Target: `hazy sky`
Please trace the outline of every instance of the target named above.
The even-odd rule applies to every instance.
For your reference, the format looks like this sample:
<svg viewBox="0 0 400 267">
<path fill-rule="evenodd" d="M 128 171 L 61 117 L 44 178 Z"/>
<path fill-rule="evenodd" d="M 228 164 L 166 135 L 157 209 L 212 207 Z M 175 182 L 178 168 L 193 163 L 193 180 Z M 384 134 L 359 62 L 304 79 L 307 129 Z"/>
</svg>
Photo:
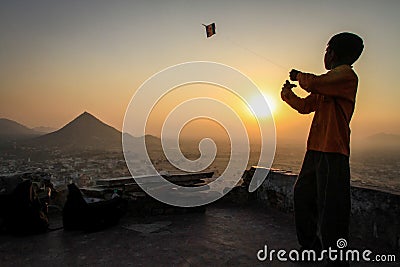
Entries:
<svg viewBox="0 0 400 267">
<path fill-rule="evenodd" d="M 274 115 L 279 137 L 306 137 L 312 116 L 303 116 L 287 107 L 280 99 L 279 92 L 292 67 L 308 72 L 323 73 L 323 54 L 328 40 L 333 34 L 343 31 L 355 32 L 365 40 L 365 51 L 354 67 L 360 79 L 356 108 L 352 123 L 353 138 L 365 136 L 379 132 L 400 133 L 399 110 L 400 89 L 397 84 L 400 36 L 400 1 L 250 1 L 52 1 L 13 1 L 0 2 L 0 116 L 12 119 L 31 127 L 40 126 L 60 127 L 86 110 L 120 130 L 126 108 L 135 90 L 151 75 L 171 65 L 194 60 L 214 61 L 230 65 L 250 77 L 269 98 L 274 107 Z M 202 24 L 216 22 L 217 34 L 207 40 Z M 304 96 L 300 89 L 295 90 Z"/>
</svg>

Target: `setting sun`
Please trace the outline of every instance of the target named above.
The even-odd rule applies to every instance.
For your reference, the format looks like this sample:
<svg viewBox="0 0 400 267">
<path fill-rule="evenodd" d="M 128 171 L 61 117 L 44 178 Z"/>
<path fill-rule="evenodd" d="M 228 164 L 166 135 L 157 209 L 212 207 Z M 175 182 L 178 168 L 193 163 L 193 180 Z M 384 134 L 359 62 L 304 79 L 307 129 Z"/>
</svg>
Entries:
<svg viewBox="0 0 400 267">
<path fill-rule="evenodd" d="M 250 107 L 259 108 L 261 112 L 259 113 L 260 117 L 268 117 L 274 114 L 276 110 L 276 104 L 275 100 L 271 97 L 264 93 L 263 92 L 264 99 L 258 98 L 260 97 L 255 96 L 250 99 L 248 110 L 252 116 L 256 116 L 251 112 Z M 265 105 L 265 100 L 268 104 L 269 108 Z"/>
</svg>

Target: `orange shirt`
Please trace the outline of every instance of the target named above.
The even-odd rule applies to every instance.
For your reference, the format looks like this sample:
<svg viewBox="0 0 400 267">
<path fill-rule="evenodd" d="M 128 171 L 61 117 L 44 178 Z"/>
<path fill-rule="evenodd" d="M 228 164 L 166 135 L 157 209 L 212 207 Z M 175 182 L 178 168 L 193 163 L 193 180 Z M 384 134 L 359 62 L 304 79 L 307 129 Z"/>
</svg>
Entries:
<svg viewBox="0 0 400 267">
<path fill-rule="evenodd" d="M 341 65 L 322 75 L 317 75 L 300 72 L 297 77 L 300 86 L 311 94 L 304 98 L 300 98 L 291 91 L 282 99 L 301 114 L 315 113 L 310 130 L 307 145 L 307 150 L 313 150 L 325 152 L 334 152 L 343 154 L 349 156 L 350 152 L 350 129 L 349 124 L 354 111 L 355 101 L 358 82 L 358 77 L 349 65 Z"/>
</svg>

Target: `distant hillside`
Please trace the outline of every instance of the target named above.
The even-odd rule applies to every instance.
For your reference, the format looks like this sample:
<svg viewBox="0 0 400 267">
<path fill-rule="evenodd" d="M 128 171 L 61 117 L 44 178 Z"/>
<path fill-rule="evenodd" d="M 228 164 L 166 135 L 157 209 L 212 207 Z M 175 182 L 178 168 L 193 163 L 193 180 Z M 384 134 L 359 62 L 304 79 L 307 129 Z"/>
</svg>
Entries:
<svg viewBox="0 0 400 267">
<path fill-rule="evenodd" d="M 55 149 L 72 152 L 76 152 L 86 150 L 104 151 L 109 150 L 118 151 L 122 151 L 122 133 L 116 129 L 106 124 L 88 112 L 84 112 L 59 130 L 45 134 L 27 127 L 14 121 L 6 119 L 0 119 L 0 149 L 4 152 L 14 148 L 15 144 L 20 148 L 28 147 L 35 148 L 37 152 L 51 151 Z M 129 151 L 136 151 L 138 143 L 145 138 L 147 147 L 149 149 L 158 151 L 161 147 L 161 140 L 157 137 L 150 135 L 143 137 L 134 137 L 128 134 L 124 134 L 127 143 Z M 38 127 L 37 130 L 44 131 L 48 131 L 52 128 L 42 127 Z"/>
<path fill-rule="evenodd" d="M 367 137 L 367 140 L 371 142 L 381 143 L 396 144 L 400 144 L 400 135 L 384 133 L 380 133 Z"/>
<path fill-rule="evenodd" d="M 392 151 L 390 152 L 396 151 L 400 152 L 400 135 L 395 134 L 383 133 L 379 133 L 367 137 L 367 138 L 360 140 L 361 139 L 355 140 L 354 140 L 353 144 L 355 149 L 371 149 L 375 151 L 379 151 L 381 152 L 388 151 L 386 152 Z"/>
<path fill-rule="evenodd" d="M 15 121 L 8 119 L 4 118 L 0 118 L 0 141 L 6 141 L 23 139 L 30 138 L 41 135 L 41 133 L 27 127 Z"/>
<path fill-rule="evenodd" d="M 39 133 L 15 121 L 4 118 L 0 118 L 0 135 L 32 135 L 37 134 Z"/>
<path fill-rule="evenodd" d="M 76 118 L 57 131 L 43 135 L 30 141 L 29 144 L 42 147 L 56 147 L 60 149 L 91 149 L 95 150 L 114 149 L 121 149 L 121 133 L 114 128 L 104 123 L 92 115 L 86 112 L 84 112 Z"/>
<path fill-rule="evenodd" d="M 122 133 L 116 129 L 106 124 L 88 112 L 84 112 L 76 118 L 57 131 L 40 136 L 26 142 L 26 145 L 41 148 L 55 148 L 63 150 L 113 150 L 122 151 Z M 132 150 L 134 150 L 137 143 L 140 139 L 140 137 L 134 137 L 126 134 L 127 141 L 128 139 Z M 146 136 L 146 139 L 151 146 L 156 143 L 159 143 L 159 138 L 151 136 Z"/>
<path fill-rule="evenodd" d="M 32 128 L 33 130 L 37 132 L 42 133 L 44 134 L 53 132 L 57 130 L 58 129 L 50 127 L 42 126 L 38 126 L 40 127 L 36 127 Z"/>
</svg>

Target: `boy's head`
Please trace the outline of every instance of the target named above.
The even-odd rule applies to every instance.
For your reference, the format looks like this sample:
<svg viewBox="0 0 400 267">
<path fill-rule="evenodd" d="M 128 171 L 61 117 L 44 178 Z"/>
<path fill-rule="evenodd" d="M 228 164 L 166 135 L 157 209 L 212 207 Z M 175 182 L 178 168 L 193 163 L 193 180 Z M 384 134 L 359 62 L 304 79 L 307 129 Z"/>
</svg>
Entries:
<svg viewBox="0 0 400 267">
<path fill-rule="evenodd" d="M 351 65 L 358 59 L 362 52 L 364 47 L 362 39 L 358 35 L 351 33 L 347 32 L 343 32 L 333 36 L 329 41 L 327 47 L 324 59 L 325 67 L 328 71 L 329 70 L 339 65 L 344 64 Z"/>
</svg>

